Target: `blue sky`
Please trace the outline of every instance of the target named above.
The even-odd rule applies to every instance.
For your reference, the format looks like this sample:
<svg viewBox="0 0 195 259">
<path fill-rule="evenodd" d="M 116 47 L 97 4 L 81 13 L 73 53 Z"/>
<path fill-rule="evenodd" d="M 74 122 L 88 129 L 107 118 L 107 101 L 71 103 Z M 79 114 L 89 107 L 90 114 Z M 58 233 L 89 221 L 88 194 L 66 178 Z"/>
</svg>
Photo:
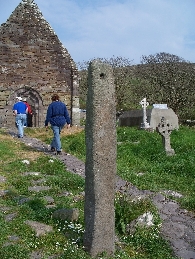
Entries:
<svg viewBox="0 0 195 259">
<path fill-rule="evenodd" d="M 195 63 L 195 0 L 35 0 L 44 17 L 49 23 L 76 63 L 77 62 L 88 61 L 94 58 L 102 58 L 121 57 L 128 58 L 134 64 L 140 63 L 142 55 L 151 55 L 161 52 L 165 52 L 176 55 L 188 61 Z M 19 3 L 22 1 L 18 0 L 0 0 L 0 24 L 6 21 Z"/>
</svg>

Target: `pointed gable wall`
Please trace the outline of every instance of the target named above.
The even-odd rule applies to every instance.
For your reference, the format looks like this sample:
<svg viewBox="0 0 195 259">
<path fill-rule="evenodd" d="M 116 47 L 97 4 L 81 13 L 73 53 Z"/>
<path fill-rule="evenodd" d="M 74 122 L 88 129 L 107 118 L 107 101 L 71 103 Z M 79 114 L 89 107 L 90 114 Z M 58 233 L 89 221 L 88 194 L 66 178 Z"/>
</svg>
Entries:
<svg viewBox="0 0 195 259">
<path fill-rule="evenodd" d="M 8 126 L 13 125 L 12 107 L 14 103 L 15 96 L 19 95 L 27 98 L 33 109 L 33 126 L 43 126 L 47 107 L 51 100 L 51 94 L 55 92 L 59 94 L 61 100 L 66 103 L 72 118 L 72 124 L 79 124 L 79 111 L 78 84 L 78 72 L 75 64 L 67 50 L 62 44 L 53 30 L 43 16 L 36 3 L 32 0 L 22 0 L 5 23 L 0 26 L 0 122 L 1 126 Z"/>
</svg>

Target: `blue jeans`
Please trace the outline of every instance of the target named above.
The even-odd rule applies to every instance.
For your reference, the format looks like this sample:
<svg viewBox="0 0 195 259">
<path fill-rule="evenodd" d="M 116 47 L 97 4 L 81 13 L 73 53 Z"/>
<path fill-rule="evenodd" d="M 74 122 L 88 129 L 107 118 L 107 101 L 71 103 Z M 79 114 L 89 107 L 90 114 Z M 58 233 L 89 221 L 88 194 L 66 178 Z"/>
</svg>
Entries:
<svg viewBox="0 0 195 259">
<path fill-rule="evenodd" d="M 26 121 L 26 114 L 17 114 L 15 119 L 16 125 L 18 129 L 18 137 L 23 137 L 24 133 L 24 125 Z"/>
<path fill-rule="evenodd" d="M 51 125 L 51 127 L 53 131 L 54 136 L 51 143 L 51 147 L 57 148 L 56 149 L 57 151 L 61 151 L 61 146 L 60 133 L 63 127 L 59 127 L 57 126 Z"/>
</svg>

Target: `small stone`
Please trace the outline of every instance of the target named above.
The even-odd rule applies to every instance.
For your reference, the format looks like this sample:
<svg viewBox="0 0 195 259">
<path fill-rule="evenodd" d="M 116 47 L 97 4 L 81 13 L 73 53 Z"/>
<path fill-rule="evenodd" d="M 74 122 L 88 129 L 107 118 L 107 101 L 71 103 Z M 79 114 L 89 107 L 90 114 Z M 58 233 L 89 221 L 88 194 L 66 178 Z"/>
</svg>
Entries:
<svg viewBox="0 0 195 259">
<path fill-rule="evenodd" d="M 70 209 L 63 208 L 63 209 L 56 210 L 53 214 L 53 218 L 60 219 L 60 220 L 64 220 L 77 221 L 79 217 L 79 210 L 78 208 L 74 208 Z"/>
</svg>

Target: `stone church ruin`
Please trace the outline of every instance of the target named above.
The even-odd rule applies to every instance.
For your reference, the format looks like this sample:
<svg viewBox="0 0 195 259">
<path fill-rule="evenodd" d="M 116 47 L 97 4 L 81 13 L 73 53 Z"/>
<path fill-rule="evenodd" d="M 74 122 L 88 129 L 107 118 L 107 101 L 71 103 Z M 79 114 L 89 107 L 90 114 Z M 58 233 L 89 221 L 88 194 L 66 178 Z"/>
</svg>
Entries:
<svg viewBox="0 0 195 259">
<path fill-rule="evenodd" d="M 43 16 L 34 0 L 22 0 L 10 16 L 5 23 L 1 24 L 0 29 L 0 127 L 12 127 L 15 125 L 12 111 L 12 107 L 15 102 L 15 97 L 20 96 L 27 99 L 33 110 L 33 127 L 43 127 L 47 108 L 51 101 L 51 94 L 58 93 L 61 101 L 65 102 L 69 111 L 73 125 L 80 124 L 79 102 L 78 89 L 79 85 L 78 80 L 79 80 L 78 71 L 74 62 L 66 48 L 64 48 L 58 37 Z"/>
</svg>

